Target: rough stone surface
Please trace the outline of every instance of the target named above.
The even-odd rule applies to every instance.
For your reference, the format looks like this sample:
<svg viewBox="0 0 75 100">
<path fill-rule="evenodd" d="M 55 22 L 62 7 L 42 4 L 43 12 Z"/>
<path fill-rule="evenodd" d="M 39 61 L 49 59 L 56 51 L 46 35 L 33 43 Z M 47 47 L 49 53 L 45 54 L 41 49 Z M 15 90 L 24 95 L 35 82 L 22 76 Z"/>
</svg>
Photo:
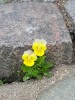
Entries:
<svg viewBox="0 0 75 100">
<path fill-rule="evenodd" d="M 47 55 L 48 59 L 52 60 L 56 63 L 71 63 L 72 59 L 72 43 L 70 38 L 69 33 L 67 29 L 63 20 L 63 18 L 58 8 L 54 4 L 50 3 L 51 4 L 45 3 L 11 3 L 13 4 L 0 5 L 0 78 L 5 77 L 9 77 L 14 76 L 10 79 L 12 79 L 16 76 L 16 72 L 20 69 L 21 62 L 21 55 L 23 54 L 24 50 L 26 50 L 31 47 L 32 43 L 35 38 L 43 38 L 48 42 L 48 46 Z"/>
<path fill-rule="evenodd" d="M 66 10 L 69 14 L 73 21 L 74 25 L 75 25 L 75 0 L 68 0 L 66 4 L 65 3 L 65 8 Z M 75 32 L 75 27 L 74 28 L 74 34 Z"/>
<path fill-rule="evenodd" d="M 72 75 L 63 81 L 60 82 L 51 87 L 50 87 L 46 90 L 43 92 L 42 91 L 42 95 L 41 93 L 39 97 L 37 100 L 75 100 L 75 74 Z"/>
<path fill-rule="evenodd" d="M 39 98 L 39 94 L 41 94 L 44 90 L 49 88 L 50 86 L 54 87 L 51 85 L 55 84 L 63 79 L 64 81 L 64 78 L 69 76 L 70 75 L 72 74 L 70 73 L 75 73 L 75 64 L 73 65 L 63 65 L 55 66 L 55 69 L 54 67 L 53 72 L 54 76 L 51 78 L 44 78 L 41 80 L 35 80 L 37 81 L 32 80 L 21 83 L 18 83 L 6 84 L 2 86 L 0 86 L 0 100 L 37 100 L 38 96 Z M 62 98 L 61 99 L 57 99 L 57 100 L 61 100 Z"/>
<path fill-rule="evenodd" d="M 57 0 L 20 0 L 23 1 L 32 1 L 37 2 L 35 1 L 42 2 L 53 2 Z"/>
</svg>

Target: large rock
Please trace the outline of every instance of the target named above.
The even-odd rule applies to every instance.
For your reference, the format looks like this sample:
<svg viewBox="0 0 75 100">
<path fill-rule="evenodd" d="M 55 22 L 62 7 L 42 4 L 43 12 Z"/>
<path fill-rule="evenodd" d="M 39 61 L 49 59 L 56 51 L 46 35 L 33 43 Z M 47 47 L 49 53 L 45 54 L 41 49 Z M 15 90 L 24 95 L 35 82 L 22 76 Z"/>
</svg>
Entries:
<svg viewBox="0 0 75 100">
<path fill-rule="evenodd" d="M 40 95 L 37 100 L 75 100 L 75 75 L 73 74 L 67 78 L 63 81 L 59 82 L 51 87 L 50 87 L 42 93 Z"/>
<path fill-rule="evenodd" d="M 65 8 L 68 13 L 72 19 L 72 20 L 74 24 L 74 35 L 75 33 L 75 0 L 68 0 L 66 4 L 65 3 Z"/>
<path fill-rule="evenodd" d="M 49 60 L 53 60 L 56 63 L 71 63 L 72 61 L 72 44 L 70 36 L 68 31 L 63 20 L 63 18 L 59 10 L 56 5 L 55 5 L 51 3 L 50 4 L 44 3 L 11 3 L 13 4 L 0 5 L 0 78 L 5 77 L 12 77 L 11 79 L 15 78 L 16 75 L 18 70 L 20 69 L 21 61 L 22 63 L 21 56 L 23 54 L 24 50 L 26 50 L 31 47 L 32 43 L 33 42 L 35 38 L 44 38 L 48 43 L 47 57 Z"/>
</svg>

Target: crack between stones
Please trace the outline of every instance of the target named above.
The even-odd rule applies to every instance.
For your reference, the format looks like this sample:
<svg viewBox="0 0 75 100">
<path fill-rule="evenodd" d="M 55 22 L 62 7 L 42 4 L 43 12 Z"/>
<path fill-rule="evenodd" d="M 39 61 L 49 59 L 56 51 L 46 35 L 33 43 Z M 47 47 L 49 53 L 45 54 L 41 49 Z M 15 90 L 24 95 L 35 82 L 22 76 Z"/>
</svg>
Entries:
<svg viewBox="0 0 75 100">
<path fill-rule="evenodd" d="M 57 0 L 55 3 L 58 7 L 62 15 L 65 22 L 67 28 L 70 34 L 72 40 L 73 46 L 73 63 L 75 63 L 75 56 L 74 58 L 75 54 L 75 28 L 74 30 L 75 26 L 72 19 L 69 14 L 66 10 L 64 6 L 64 5 L 68 0 L 63 1 L 65 0 Z"/>
</svg>

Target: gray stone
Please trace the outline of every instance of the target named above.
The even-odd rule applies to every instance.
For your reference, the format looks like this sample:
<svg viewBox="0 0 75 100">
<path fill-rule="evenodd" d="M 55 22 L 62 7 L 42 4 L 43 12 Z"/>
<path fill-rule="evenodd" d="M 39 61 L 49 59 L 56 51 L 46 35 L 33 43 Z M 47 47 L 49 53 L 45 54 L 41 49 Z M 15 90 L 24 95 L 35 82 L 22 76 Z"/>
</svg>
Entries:
<svg viewBox="0 0 75 100">
<path fill-rule="evenodd" d="M 65 3 L 65 8 L 68 13 L 72 19 L 74 24 L 75 25 L 75 0 L 68 0 L 66 4 Z M 74 27 L 74 34 L 75 32 L 75 26 Z"/>
<path fill-rule="evenodd" d="M 59 10 L 56 5 L 55 5 L 51 3 L 50 4 L 46 3 L 10 3 L 12 4 L 7 4 L 5 5 L 1 4 L 0 7 L 0 78 L 5 77 L 9 77 L 13 76 L 15 78 L 17 71 L 20 70 L 20 66 L 22 62 L 21 57 L 22 53 L 23 55 L 24 50 L 26 50 L 30 48 L 35 38 L 44 38 L 48 43 L 47 58 L 50 60 L 54 61 L 54 63 L 71 63 L 72 61 L 72 42 L 68 31 L 63 20 L 63 18 Z M 13 79 L 12 77 L 11 79 Z"/>
<path fill-rule="evenodd" d="M 23 1 L 31 1 L 38 2 L 36 1 L 41 2 L 53 2 L 57 0 L 20 0 Z"/>
<path fill-rule="evenodd" d="M 59 82 L 51 87 L 48 88 L 48 89 L 41 93 L 37 100 L 75 100 L 75 76 L 73 73 L 72 76 L 70 76 L 66 79 L 60 82 Z"/>
</svg>

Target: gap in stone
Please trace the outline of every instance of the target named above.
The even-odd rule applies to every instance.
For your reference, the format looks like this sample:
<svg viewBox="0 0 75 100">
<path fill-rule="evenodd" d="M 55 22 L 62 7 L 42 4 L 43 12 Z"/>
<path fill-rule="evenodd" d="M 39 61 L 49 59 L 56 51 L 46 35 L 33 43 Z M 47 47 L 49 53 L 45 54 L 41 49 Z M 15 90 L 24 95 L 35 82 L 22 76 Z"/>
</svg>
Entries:
<svg viewBox="0 0 75 100">
<path fill-rule="evenodd" d="M 73 45 L 73 59 L 72 63 L 75 63 L 75 56 L 74 58 L 75 54 L 75 29 L 74 31 L 75 26 L 71 17 L 67 11 L 66 10 L 64 6 L 65 4 L 68 0 L 64 0 L 66 1 L 64 3 L 63 0 L 59 0 L 55 2 L 58 7 L 60 10 L 65 22 L 67 28 L 70 34 Z"/>
</svg>

